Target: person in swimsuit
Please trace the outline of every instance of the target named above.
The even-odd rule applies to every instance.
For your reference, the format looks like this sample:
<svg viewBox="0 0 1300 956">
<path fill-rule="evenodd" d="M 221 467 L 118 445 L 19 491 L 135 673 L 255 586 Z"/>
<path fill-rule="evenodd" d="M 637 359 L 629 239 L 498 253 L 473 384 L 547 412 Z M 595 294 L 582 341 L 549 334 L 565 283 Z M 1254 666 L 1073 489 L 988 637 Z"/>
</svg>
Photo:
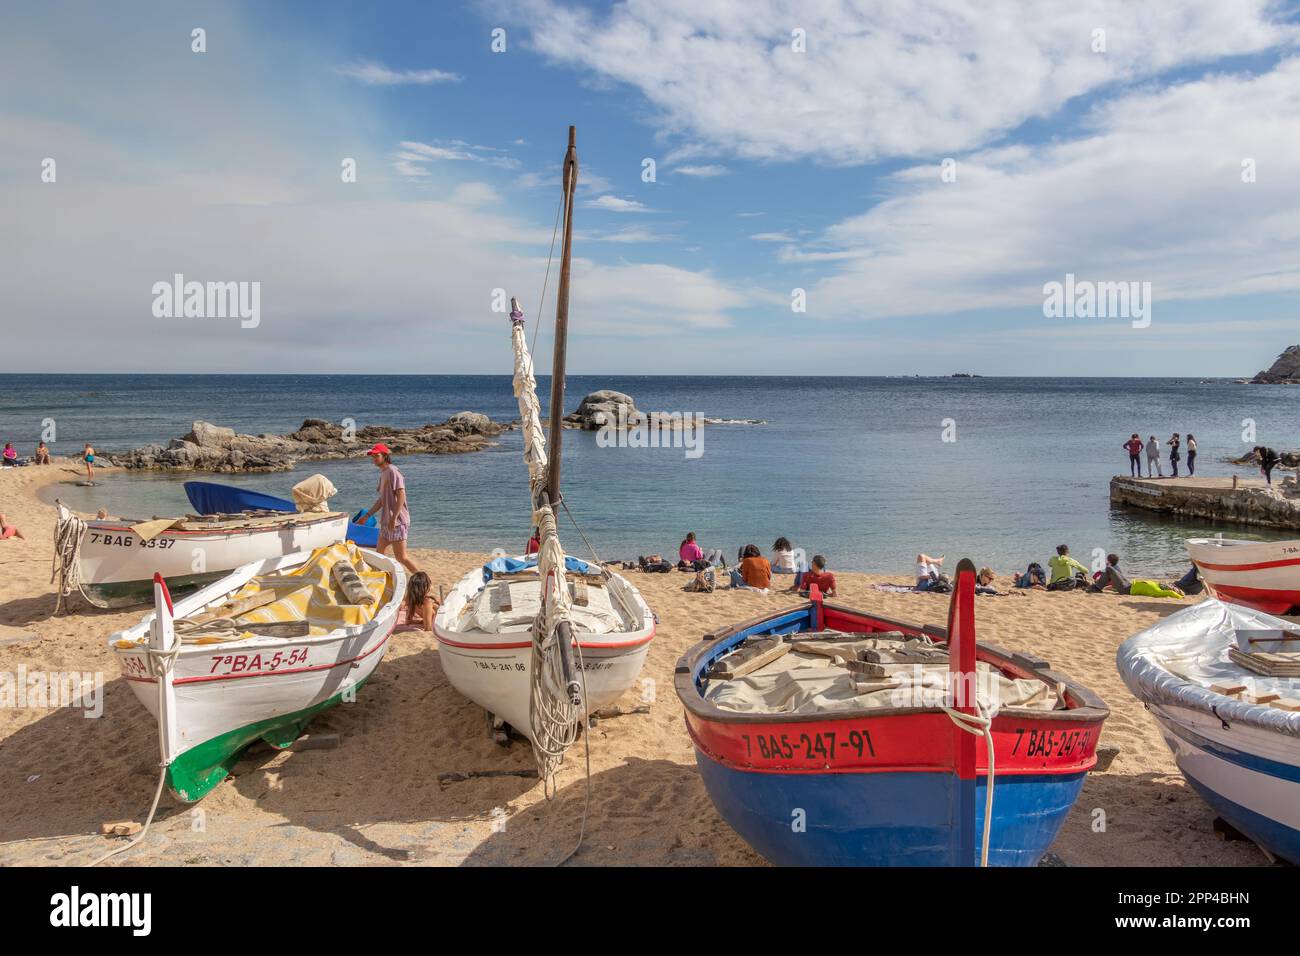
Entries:
<svg viewBox="0 0 1300 956">
<path fill-rule="evenodd" d="M 38 443 L 35 452 L 34 459 L 36 464 L 47 465 L 51 463 L 50 453 L 47 444 L 43 440 Z"/>
<path fill-rule="evenodd" d="M 93 481 L 94 477 L 94 471 L 95 453 L 93 448 L 90 443 L 86 443 L 83 452 L 83 459 L 86 465 L 88 481 Z"/>
<path fill-rule="evenodd" d="M 25 536 L 14 526 L 9 524 L 4 514 L 0 512 L 0 540 L 16 537 L 21 540 L 25 540 Z"/>
<path fill-rule="evenodd" d="M 406 544 L 410 523 L 410 516 L 407 504 L 405 480 L 401 473 L 392 463 L 391 450 L 383 443 L 376 443 L 367 453 L 380 471 L 377 500 L 359 521 L 362 525 L 374 514 L 382 510 L 379 529 L 379 536 L 376 550 L 381 554 L 392 548 L 393 557 L 413 575 L 420 570 L 407 556 Z"/>
<path fill-rule="evenodd" d="M 419 571 L 409 577 L 406 599 L 400 612 L 398 624 L 395 630 L 399 632 L 429 632 L 433 630 L 433 621 L 440 602 L 431 594 L 431 580 L 426 572 Z"/>
</svg>

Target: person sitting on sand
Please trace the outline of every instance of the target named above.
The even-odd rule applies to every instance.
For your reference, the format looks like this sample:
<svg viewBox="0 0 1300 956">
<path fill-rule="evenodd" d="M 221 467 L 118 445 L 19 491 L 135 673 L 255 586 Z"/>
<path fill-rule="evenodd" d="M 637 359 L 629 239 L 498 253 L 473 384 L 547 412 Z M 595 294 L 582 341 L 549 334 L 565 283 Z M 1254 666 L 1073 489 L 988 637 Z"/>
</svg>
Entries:
<svg viewBox="0 0 1300 956">
<path fill-rule="evenodd" d="M 976 586 L 975 590 L 977 594 L 996 595 L 1001 594 L 994 585 L 996 576 L 990 567 L 984 567 L 979 569 L 976 578 Z"/>
<path fill-rule="evenodd" d="M 770 562 L 773 574 L 797 574 L 800 570 L 792 544 L 785 536 L 777 538 L 773 545 L 773 556 Z"/>
<path fill-rule="evenodd" d="M 812 585 L 816 585 L 824 597 L 834 597 L 836 592 L 836 580 L 834 574 L 826 571 L 826 558 L 819 554 L 812 557 L 810 570 L 803 572 L 797 581 L 789 590 L 807 593 Z"/>
<path fill-rule="evenodd" d="M 1077 580 L 1080 576 L 1086 581 L 1089 576 L 1089 569 L 1070 556 L 1068 545 L 1062 544 L 1057 547 L 1057 555 L 1049 560 L 1050 575 L 1047 590 L 1070 590 L 1079 585 Z"/>
<path fill-rule="evenodd" d="M 1173 585 L 1185 595 L 1195 595 L 1203 592 L 1206 588 L 1200 577 L 1199 570 L 1193 563 L 1189 570 Z"/>
<path fill-rule="evenodd" d="M 1147 478 L 1158 477 L 1163 477 L 1163 474 L 1160 463 L 1160 445 L 1155 435 L 1151 435 L 1146 446 L 1147 472 Z"/>
<path fill-rule="evenodd" d="M 1144 448 L 1144 444 L 1140 438 L 1138 433 L 1133 433 L 1130 439 L 1122 446 L 1129 454 L 1131 477 L 1142 477 L 1141 460 L 1141 455 Z"/>
<path fill-rule="evenodd" d="M 932 557 L 920 552 L 916 557 L 916 589 L 920 591 L 937 591 L 944 592 L 952 589 L 949 578 L 939 570 L 945 559 L 945 556 Z"/>
<path fill-rule="evenodd" d="M 1016 588 L 1045 590 L 1047 581 L 1044 569 L 1037 562 L 1033 562 L 1028 565 L 1025 573 L 1016 577 L 1015 584 Z"/>
<path fill-rule="evenodd" d="M 48 447 L 42 439 L 39 441 L 34 454 L 34 464 L 45 465 L 51 464 L 51 457 Z"/>
<path fill-rule="evenodd" d="M 679 557 L 680 561 L 693 565 L 695 561 L 702 561 L 705 557 L 702 549 L 697 542 L 695 531 L 687 532 L 686 538 L 681 543 L 679 547 Z"/>
<path fill-rule="evenodd" d="M 6 441 L 3 451 L 3 466 L 8 467 L 19 465 L 17 451 L 13 447 L 12 443 Z"/>
<path fill-rule="evenodd" d="M 9 524 L 4 514 L 0 512 L 0 541 L 8 538 L 15 537 L 21 540 L 25 540 L 25 537 L 20 530 L 14 526 Z"/>
<path fill-rule="evenodd" d="M 741 549 L 739 569 L 732 569 L 730 574 L 732 588 L 747 588 L 766 592 L 770 586 L 771 568 L 769 561 L 761 556 L 761 552 L 755 544 L 748 544 Z"/>
<path fill-rule="evenodd" d="M 1119 558 L 1114 554 L 1107 554 L 1107 568 L 1099 574 L 1091 589 L 1092 593 L 1102 593 L 1107 586 L 1112 586 L 1116 593 L 1126 595 L 1181 599 L 1185 597 L 1184 593 L 1177 585 L 1163 584 L 1153 580 L 1144 579 L 1129 581 L 1118 568 Z"/>
<path fill-rule="evenodd" d="M 397 631 L 402 632 L 432 631 L 434 618 L 439 604 L 431 593 L 431 581 L 428 572 L 418 571 L 408 579 L 406 598 L 400 611 Z"/>
</svg>

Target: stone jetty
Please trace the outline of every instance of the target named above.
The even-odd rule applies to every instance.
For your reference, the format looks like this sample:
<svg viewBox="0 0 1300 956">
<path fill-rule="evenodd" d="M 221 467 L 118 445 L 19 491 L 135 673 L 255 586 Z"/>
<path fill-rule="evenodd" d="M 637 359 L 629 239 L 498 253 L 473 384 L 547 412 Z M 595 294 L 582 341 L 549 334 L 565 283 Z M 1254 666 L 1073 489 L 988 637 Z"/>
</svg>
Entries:
<svg viewBox="0 0 1300 956">
<path fill-rule="evenodd" d="M 1261 478 L 1239 478 L 1235 488 L 1231 477 L 1211 477 L 1148 479 L 1117 476 L 1110 480 L 1110 503 L 1169 515 L 1202 519 L 1212 522 L 1253 525 L 1282 530 L 1300 530 L 1300 489 L 1294 476 L 1282 478 L 1275 472 L 1273 487 L 1266 486 Z"/>
<path fill-rule="evenodd" d="M 113 464 L 130 469 L 145 469 L 234 473 L 291 471 L 299 461 L 359 458 L 378 441 L 387 444 L 395 454 L 452 454 L 479 451 L 495 443 L 490 439 L 517 426 L 494 422 L 478 412 L 460 412 L 442 423 L 405 428 L 373 424 L 351 432 L 338 423 L 317 419 L 306 419 L 298 430 L 284 435 L 236 433 L 233 429 L 201 421 L 194 422 L 191 431 L 165 445 L 151 444 L 123 453 L 104 456 Z"/>
</svg>

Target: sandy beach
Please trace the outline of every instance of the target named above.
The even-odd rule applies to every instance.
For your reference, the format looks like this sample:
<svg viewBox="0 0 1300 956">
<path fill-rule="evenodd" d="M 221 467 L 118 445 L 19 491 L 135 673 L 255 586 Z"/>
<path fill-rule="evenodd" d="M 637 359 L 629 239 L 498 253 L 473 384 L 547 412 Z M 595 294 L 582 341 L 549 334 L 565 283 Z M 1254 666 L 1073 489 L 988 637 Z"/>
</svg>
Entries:
<svg viewBox="0 0 1300 956">
<path fill-rule="evenodd" d="M 357 701 L 328 711 L 313 723 L 311 732 L 339 734 L 338 748 L 292 752 L 253 750 L 203 802 L 186 806 L 165 793 L 147 840 L 113 865 L 187 864 L 212 865 L 548 864 L 562 857 L 577 840 L 586 793 L 582 742 L 569 753 L 554 802 L 546 803 L 537 780 L 502 775 L 440 785 L 440 773 L 531 769 L 534 763 L 526 742 L 504 750 L 490 741 L 482 711 L 452 689 L 442 672 L 432 634 L 396 634 L 386 657 Z M 71 479 L 72 462 L 60 458 L 54 466 L 0 470 L 0 509 L 27 537 L 0 542 L 0 671 L 92 671 L 104 675 L 103 715 L 90 720 L 77 708 L 0 708 L 0 865 L 84 864 L 117 844 L 98 833 L 104 821 L 144 818 L 157 781 L 155 725 L 126 685 L 106 647 L 106 635 L 140 620 L 144 609 L 106 613 L 77 600 L 72 614 L 54 617 L 55 595 L 49 580 L 54 511 L 36 497 L 41 484 Z M 1101 740 L 1121 749 L 1107 773 L 1092 773 L 1052 852 L 1067 865 L 1254 866 L 1268 863 L 1253 843 L 1221 841 L 1211 830 L 1212 812 L 1183 781 L 1151 718 L 1125 688 L 1114 667 L 1115 650 L 1125 638 L 1189 602 L 1069 593 L 1030 592 L 977 599 L 980 639 L 1039 655 L 1097 692 L 1112 709 Z M 791 594 L 735 591 L 684 593 L 688 575 L 629 573 L 661 620 L 644 672 L 654 697 L 650 712 L 602 720 L 590 735 L 591 803 L 585 842 L 573 862 L 588 865 L 755 865 L 764 862 L 718 817 L 700 781 L 671 678 L 676 659 L 707 630 L 797 601 Z M 920 623 L 944 623 L 948 599 L 938 595 L 875 592 L 872 584 L 908 579 L 906 570 L 894 575 L 839 574 L 841 603 Z M 431 573 L 435 587 L 449 588 L 485 555 L 416 548 L 414 560 Z"/>
</svg>

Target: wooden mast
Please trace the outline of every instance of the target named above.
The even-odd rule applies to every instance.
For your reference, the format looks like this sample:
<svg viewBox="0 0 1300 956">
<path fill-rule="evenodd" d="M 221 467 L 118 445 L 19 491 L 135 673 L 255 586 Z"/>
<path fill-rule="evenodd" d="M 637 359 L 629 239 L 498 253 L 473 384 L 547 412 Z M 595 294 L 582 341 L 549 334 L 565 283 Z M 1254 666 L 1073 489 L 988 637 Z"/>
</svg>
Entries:
<svg viewBox="0 0 1300 956">
<path fill-rule="evenodd" d="M 546 489 L 552 507 L 558 507 L 561 500 L 560 486 L 567 340 L 573 217 L 578 168 L 576 145 L 576 127 L 570 125 L 563 172 L 564 196 L 564 231 L 562 247 L 562 259 L 558 284 L 550 404 L 550 443 Z"/>
</svg>

